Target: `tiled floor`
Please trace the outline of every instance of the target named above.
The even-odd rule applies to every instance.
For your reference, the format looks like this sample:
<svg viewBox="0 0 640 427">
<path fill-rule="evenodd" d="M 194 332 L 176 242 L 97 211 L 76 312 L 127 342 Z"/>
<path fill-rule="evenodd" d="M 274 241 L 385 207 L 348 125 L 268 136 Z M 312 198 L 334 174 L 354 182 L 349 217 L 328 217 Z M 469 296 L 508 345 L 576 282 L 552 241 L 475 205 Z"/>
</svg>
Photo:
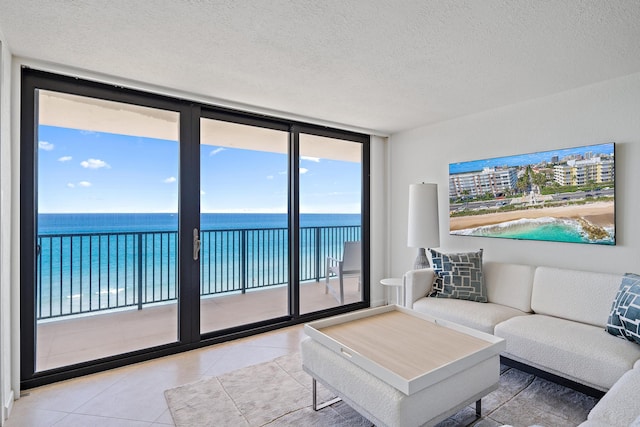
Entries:
<svg viewBox="0 0 640 427">
<path fill-rule="evenodd" d="M 137 309 L 43 322 L 38 325 L 37 334 L 37 370 L 39 371 L 168 343 L 175 342 L 177 338 L 177 314 L 176 303 L 151 307 L 147 307 L 142 310 Z M 287 315 L 288 306 L 287 299 L 288 288 L 284 286 L 239 294 L 203 299 L 201 304 L 202 332 L 218 330 Z M 301 313 L 307 313 L 340 305 L 338 301 L 330 294 L 324 292 L 324 282 L 311 282 L 301 285 Z M 345 303 L 361 301 L 361 293 L 358 284 L 357 278 L 346 278 L 345 283 Z M 333 278 L 331 286 L 336 288 L 337 280 Z"/>
<path fill-rule="evenodd" d="M 11 415 L 6 425 L 10 427 L 24 426 L 45 427 L 51 426 L 132 427 L 174 425 L 163 394 L 166 389 L 204 378 L 218 375 L 299 351 L 299 344 L 304 335 L 301 325 L 183 353 L 29 390 L 15 404 Z"/>
<path fill-rule="evenodd" d="M 26 426 L 42 427 L 53 426 L 116 426 L 121 427 L 174 425 L 164 397 L 164 390 L 207 377 L 211 377 L 298 351 L 300 342 L 304 335 L 301 325 L 255 336 L 57 383 L 24 391 L 21 399 L 15 402 L 13 410 L 7 423 L 7 427 Z M 174 303 L 163 306 L 42 323 L 38 329 L 38 367 L 42 369 L 119 353 L 175 340 L 176 307 Z M 219 329 L 286 314 L 286 286 L 251 293 L 202 300 L 203 330 Z M 338 300 L 324 292 L 324 282 L 304 284 L 301 288 L 301 311 L 305 313 L 338 305 Z M 345 303 L 356 302 L 362 298 L 357 279 L 348 279 L 345 284 Z"/>
</svg>

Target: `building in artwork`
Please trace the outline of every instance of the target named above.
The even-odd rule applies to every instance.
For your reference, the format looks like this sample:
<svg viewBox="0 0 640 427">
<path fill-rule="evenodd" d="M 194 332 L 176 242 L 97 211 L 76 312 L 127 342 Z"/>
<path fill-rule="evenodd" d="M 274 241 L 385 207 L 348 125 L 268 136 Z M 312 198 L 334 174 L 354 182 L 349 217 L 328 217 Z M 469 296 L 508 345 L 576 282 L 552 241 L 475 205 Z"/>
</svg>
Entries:
<svg viewBox="0 0 640 427">
<path fill-rule="evenodd" d="M 614 159 L 603 159 L 600 157 L 591 157 L 583 160 L 570 160 L 565 164 L 554 166 L 554 181 L 563 186 L 570 185 L 576 186 L 581 185 L 585 185 L 591 183 L 597 183 L 610 182 L 614 181 L 615 174 Z"/>
<path fill-rule="evenodd" d="M 485 168 L 481 171 L 452 174 L 449 177 L 449 198 L 456 198 L 464 196 L 477 197 L 489 193 L 496 195 L 507 192 L 516 188 L 517 178 L 517 169 L 511 167 L 493 168 Z"/>
</svg>

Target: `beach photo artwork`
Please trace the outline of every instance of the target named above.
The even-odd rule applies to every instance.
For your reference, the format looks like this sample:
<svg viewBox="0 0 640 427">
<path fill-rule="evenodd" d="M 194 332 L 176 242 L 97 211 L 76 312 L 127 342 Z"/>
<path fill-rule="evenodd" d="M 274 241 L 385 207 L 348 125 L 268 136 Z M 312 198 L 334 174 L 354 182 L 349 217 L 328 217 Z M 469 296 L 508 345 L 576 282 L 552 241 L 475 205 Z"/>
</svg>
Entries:
<svg viewBox="0 0 640 427">
<path fill-rule="evenodd" d="M 456 235 L 615 245 L 615 143 L 600 144 L 480 160 L 449 164 L 450 234 Z"/>
</svg>

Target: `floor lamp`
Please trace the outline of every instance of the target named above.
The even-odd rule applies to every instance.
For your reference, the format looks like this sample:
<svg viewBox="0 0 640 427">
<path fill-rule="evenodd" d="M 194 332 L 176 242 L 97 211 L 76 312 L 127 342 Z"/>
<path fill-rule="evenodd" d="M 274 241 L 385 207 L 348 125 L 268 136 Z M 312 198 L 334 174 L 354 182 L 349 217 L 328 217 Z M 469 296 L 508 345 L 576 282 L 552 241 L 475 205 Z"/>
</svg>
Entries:
<svg viewBox="0 0 640 427">
<path fill-rule="evenodd" d="M 439 247 L 439 224 L 437 194 L 437 184 L 426 183 L 410 185 L 409 194 L 408 225 L 408 246 L 418 248 L 418 255 L 414 264 L 414 269 L 422 269 L 431 267 L 424 248 Z"/>
</svg>

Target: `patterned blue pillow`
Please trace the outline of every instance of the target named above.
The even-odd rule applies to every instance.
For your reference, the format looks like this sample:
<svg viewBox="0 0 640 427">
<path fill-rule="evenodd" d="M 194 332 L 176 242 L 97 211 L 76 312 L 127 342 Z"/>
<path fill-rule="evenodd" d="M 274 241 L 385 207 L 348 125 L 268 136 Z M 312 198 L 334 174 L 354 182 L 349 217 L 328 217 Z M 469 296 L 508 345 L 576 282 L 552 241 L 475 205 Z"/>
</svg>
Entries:
<svg viewBox="0 0 640 427">
<path fill-rule="evenodd" d="M 478 302 L 487 302 L 487 293 L 484 281 L 482 266 L 482 249 L 476 252 L 444 254 L 433 249 L 429 249 L 431 255 L 433 268 L 436 276 L 431 297 L 460 299 Z"/>
<path fill-rule="evenodd" d="M 639 328 L 640 320 L 640 275 L 628 273 L 622 279 L 619 290 L 613 303 L 607 323 L 606 330 L 611 334 L 640 344 L 640 332 Z"/>
</svg>

